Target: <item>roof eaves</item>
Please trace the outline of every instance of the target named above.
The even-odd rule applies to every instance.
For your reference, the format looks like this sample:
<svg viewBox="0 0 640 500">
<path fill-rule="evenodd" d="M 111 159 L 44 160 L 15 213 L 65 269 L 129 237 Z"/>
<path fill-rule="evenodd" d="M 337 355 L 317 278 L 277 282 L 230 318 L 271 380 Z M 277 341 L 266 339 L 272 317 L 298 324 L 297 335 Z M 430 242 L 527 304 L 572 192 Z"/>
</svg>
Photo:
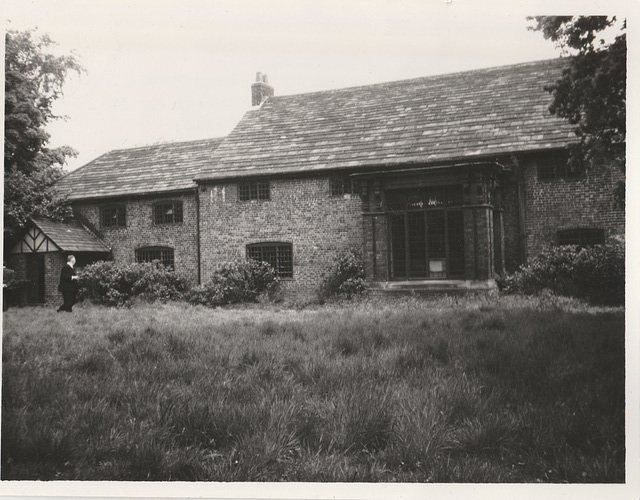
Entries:
<svg viewBox="0 0 640 500">
<path fill-rule="evenodd" d="M 201 174 L 194 180 L 198 184 L 216 183 L 238 179 L 273 177 L 283 177 L 295 175 L 332 172 L 330 171 L 360 170 L 364 171 L 383 168 L 392 169 L 402 168 L 402 166 L 421 165 L 427 166 L 484 161 L 498 156 L 527 154 L 546 151 L 550 152 L 565 149 L 572 141 L 567 141 L 563 144 L 546 144 L 539 147 L 522 149 L 514 149 L 509 147 L 497 148 L 493 151 L 469 155 L 461 155 L 445 157 L 421 158 L 415 157 L 408 160 L 404 157 L 400 157 L 395 160 L 377 161 L 370 163 L 357 163 L 337 164 L 327 167 L 314 168 L 301 165 L 286 169 L 267 168 L 257 169 L 244 169 L 232 171 L 226 169 L 222 169 Z"/>
</svg>

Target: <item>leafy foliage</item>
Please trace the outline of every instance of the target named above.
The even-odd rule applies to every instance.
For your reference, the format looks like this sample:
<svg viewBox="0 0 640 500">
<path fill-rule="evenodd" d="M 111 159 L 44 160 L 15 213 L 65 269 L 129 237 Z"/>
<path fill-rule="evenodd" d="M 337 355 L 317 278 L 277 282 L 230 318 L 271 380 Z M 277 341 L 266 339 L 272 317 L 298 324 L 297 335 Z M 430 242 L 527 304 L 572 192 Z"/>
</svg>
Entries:
<svg viewBox="0 0 640 500">
<path fill-rule="evenodd" d="M 522 268 L 507 280 L 506 287 L 508 291 L 524 293 L 530 295 L 549 289 L 556 294 L 584 298 L 594 303 L 609 304 L 624 304 L 625 296 L 625 264 L 624 243 L 614 238 L 605 244 L 582 248 L 570 245 L 552 247 L 538 256 L 527 266 Z"/>
<path fill-rule="evenodd" d="M 11 30 L 6 33 L 5 58 L 5 111 L 4 160 L 5 190 L 4 218 L 5 236 L 10 236 L 19 228 L 24 226 L 28 217 L 34 215 L 63 219 L 72 215 L 66 200 L 57 198 L 51 186 L 63 173 L 61 168 L 67 157 L 76 155 L 75 151 L 67 146 L 52 149 L 47 147 L 50 137 L 44 128 L 52 120 L 62 118 L 53 114 L 53 104 L 62 94 L 62 89 L 69 72 L 83 73 L 82 67 L 73 55 L 55 55 L 50 52 L 55 43 L 46 35 L 36 38 L 34 30 L 20 32 Z"/>
<path fill-rule="evenodd" d="M 267 262 L 258 262 L 254 260 L 248 260 L 240 263 L 229 263 L 218 268 L 208 283 L 202 286 L 196 287 L 189 291 L 187 299 L 190 303 L 211 306 L 216 306 L 234 303 L 255 302 L 261 295 L 274 292 L 278 284 L 278 279 L 275 271 Z"/>
<path fill-rule="evenodd" d="M 170 268 L 166 268 L 158 260 L 151 263 L 139 263 L 127 265 L 118 265 L 112 262 L 101 261 L 87 266 L 79 272 L 79 296 L 83 299 L 87 299 L 95 303 L 110 306 L 121 306 L 130 305 L 133 298 L 138 298 L 151 302 L 159 300 L 163 301 L 181 299 L 188 288 L 187 282 Z"/>
<path fill-rule="evenodd" d="M 321 298 L 328 298 L 337 296 L 341 297 L 350 298 L 354 296 L 363 294 L 366 290 L 365 273 L 362 258 L 355 250 L 351 249 L 340 255 L 332 268 L 323 278 L 320 289 L 320 294 Z"/>
<path fill-rule="evenodd" d="M 545 38 L 555 42 L 563 51 L 572 53 L 568 68 L 564 71 L 561 79 L 544 88 L 555 96 L 549 110 L 552 114 L 565 119 L 576 126 L 575 133 L 579 140 L 570 150 L 569 167 L 575 171 L 584 169 L 595 163 L 615 166 L 625 173 L 626 159 L 625 151 L 626 129 L 626 20 L 621 24 L 620 33 L 608 44 L 602 36 L 608 29 L 616 29 L 617 18 L 600 16 L 540 16 L 528 19 L 536 23 L 530 29 L 541 32 Z M 614 191 L 616 206 L 624 208 L 624 181 Z"/>
<path fill-rule="evenodd" d="M 79 296 L 96 304 L 119 307 L 131 305 L 133 298 L 149 302 L 175 300 L 184 300 L 193 304 L 205 305 L 210 307 L 234 303 L 255 302 L 262 295 L 276 291 L 278 282 L 276 273 L 268 263 L 250 260 L 245 262 L 228 264 L 220 267 L 207 284 L 193 287 L 183 278 L 175 273 L 172 269 L 164 267 L 160 262 L 119 265 L 112 262 L 98 262 L 87 266 L 79 272 Z"/>
</svg>

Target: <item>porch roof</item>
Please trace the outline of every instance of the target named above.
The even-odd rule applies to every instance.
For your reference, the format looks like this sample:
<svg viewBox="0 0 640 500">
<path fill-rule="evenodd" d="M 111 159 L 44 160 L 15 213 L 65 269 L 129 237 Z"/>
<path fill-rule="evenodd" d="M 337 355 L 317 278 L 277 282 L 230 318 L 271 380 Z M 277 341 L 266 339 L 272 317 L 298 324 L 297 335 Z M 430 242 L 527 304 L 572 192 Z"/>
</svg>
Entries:
<svg viewBox="0 0 640 500">
<path fill-rule="evenodd" d="M 60 222 L 47 219 L 32 219 L 34 225 L 38 227 L 44 234 L 48 238 L 62 251 L 67 252 L 95 252 L 106 253 L 110 251 L 110 248 L 77 222 Z"/>
</svg>

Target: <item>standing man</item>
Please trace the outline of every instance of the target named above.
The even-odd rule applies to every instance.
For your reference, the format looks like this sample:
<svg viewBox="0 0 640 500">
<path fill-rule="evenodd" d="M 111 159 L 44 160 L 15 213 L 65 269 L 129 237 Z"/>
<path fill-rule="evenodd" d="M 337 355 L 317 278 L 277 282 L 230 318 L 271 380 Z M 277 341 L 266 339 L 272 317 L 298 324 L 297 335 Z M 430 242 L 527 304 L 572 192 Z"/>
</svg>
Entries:
<svg viewBox="0 0 640 500">
<path fill-rule="evenodd" d="M 78 286 L 77 281 L 78 278 L 75 274 L 74 266 L 76 262 L 76 258 L 72 255 L 67 256 L 67 264 L 62 268 L 60 276 L 60 281 L 58 289 L 63 295 L 63 304 L 56 310 L 59 312 L 63 311 L 72 312 L 72 307 L 76 301 L 76 295 Z"/>
</svg>

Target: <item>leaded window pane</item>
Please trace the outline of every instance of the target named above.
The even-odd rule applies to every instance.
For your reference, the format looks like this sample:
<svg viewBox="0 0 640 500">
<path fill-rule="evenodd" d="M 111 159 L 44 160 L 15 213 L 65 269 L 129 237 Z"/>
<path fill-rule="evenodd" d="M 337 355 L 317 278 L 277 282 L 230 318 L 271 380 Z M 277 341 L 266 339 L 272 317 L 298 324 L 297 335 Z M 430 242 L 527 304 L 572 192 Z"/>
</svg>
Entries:
<svg viewBox="0 0 640 500">
<path fill-rule="evenodd" d="M 100 221 L 101 227 L 126 227 L 126 210 L 124 206 L 112 206 L 108 207 L 104 207 L 100 208 Z"/>
<path fill-rule="evenodd" d="M 268 181 L 262 181 L 260 182 L 254 181 L 252 182 L 240 183 L 238 186 L 238 198 L 240 201 L 261 200 L 270 200 L 270 187 Z"/>
<path fill-rule="evenodd" d="M 183 223 L 183 206 L 182 202 L 178 201 L 176 202 L 167 202 L 154 205 L 153 210 L 153 219 L 155 224 L 162 224 Z"/>
<path fill-rule="evenodd" d="M 136 250 L 135 254 L 136 260 L 138 263 L 158 261 L 164 266 L 174 268 L 174 252 L 173 248 L 165 247 L 147 247 Z"/>
<path fill-rule="evenodd" d="M 292 245 L 289 243 L 261 243 L 257 244 L 247 245 L 246 250 L 246 255 L 247 259 L 251 259 L 260 262 L 266 262 L 275 270 L 279 278 L 293 278 L 293 272 Z"/>
<path fill-rule="evenodd" d="M 329 179 L 331 196 L 343 196 L 347 194 L 357 194 L 356 183 L 347 175 L 343 175 L 341 176 L 334 176 Z"/>
</svg>

